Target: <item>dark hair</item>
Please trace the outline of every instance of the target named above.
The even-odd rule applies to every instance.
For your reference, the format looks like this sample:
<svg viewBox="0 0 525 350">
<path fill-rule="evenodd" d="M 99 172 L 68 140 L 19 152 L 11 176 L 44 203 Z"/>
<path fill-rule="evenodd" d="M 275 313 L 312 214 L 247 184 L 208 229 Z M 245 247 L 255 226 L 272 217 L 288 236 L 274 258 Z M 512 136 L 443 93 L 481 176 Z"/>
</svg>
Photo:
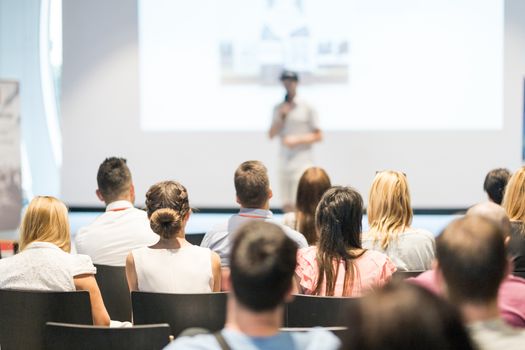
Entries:
<svg viewBox="0 0 525 350">
<path fill-rule="evenodd" d="M 320 295 L 326 278 L 325 294 L 333 297 L 339 269 L 334 267 L 335 261 L 339 267 L 340 261 L 344 262 L 345 270 L 343 296 L 350 294 L 355 280 L 359 278 L 358 272 L 353 265 L 353 260 L 363 255 L 365 250 L 356 253 L 352 250 L 361 249 L 361 238 L 363 203 L 361 195 L 354 188 L 336 186 L 326 191 L 318 205 L 316 212 L 316 226 L 319 233 L 319 238 L 317 254 L 317 261 L 319 270 L 316 287 L 313 294 Z"/>
<path fill-rule="evenodd" d="M 454 302 L 460 303 L 465 302 L 484 303 L 492 301 L 497 298 L 499 286 L 504 277 L 507 264 L 504 240 L 504 234 L 499 226 L 487 219 L 476 215 L 469 215 L 452 221 L 436 239 L 436 256 L 446 284 L 449 298 Z"/>
<path fill-rule="evenodd" d="M 244 225 L 234 234 L 230 262 L 232 287 L 236 300 L 247 308 L 257 312 L 272 310 L 283 303 L 286 293 L 290 291 L 296 264 L 297 245 L 277 225 L 261 221 L 253 221 Z"/>
<path fill-rule="evenodd" d="M 318 204 L 322 196 L 331 186 L 329 175 L 321 168 L 317 167 L 309 167 L 302 175 L 298 183 L 296 202 L 296 220 L 295 229 L 303 234 L 307 240 L 309 245 L 312 245 L 316 243 L 318 239 L 315 224 L 315 212 Z"/>
<path fill-rule="evenodd" d="M 111 202 L 118 199 L 118 197 L 128 191 L 129 191 L 132 181 L 131 173 L 127 165 L 126 158 L 109 157 L 104 160 L 99 167 L 97 177 L 98 190 L 106 202 Z"/>
<path fill-rule="evenodd" d="M 501 204 L 504 196 L 505 189 L 509 180 L 511 176 L 511 172 L 505 168 L 498 168 L 490 171 L 486 176 L 484 182 L 483 188 L 484 190 L 492 201 L 498 204 Z"/>
<path fill-rule="evenodd" d="M 351 306 L 347 313 L 349 317 L 345 349 L 373 350 L 397 350 L 414 349 L 437 350 L 469 350 L 475 348 L 462 322 L 459 312 L 449 303 L 421 287 L 405 283 L 400 282 L 388 284 L 380 290 L 362 298 Z"/>
<path fill-rule="evenodd" d="M 280 76 L 280 79 L 281 81 L 286 80 L 292 80 L 297 82 L 299 81 L 299 77 L 297 73 L 297 72 L 292 71 L 288 70 L 283 70 Z"/>
<path fill-rule="evenodd" d="M 237 169 L 234 176 L 234 182 L 237 196 L 242 206 L 246 208 L 260 208 L 265 204 L 269 197 L 269 192 L 270 190 L 267 169 L 261 161 L 245 161 Z"/>
<path fill-rule="evenodd" d="M 151 228 L 154 232 L 164 238 L 169 238 L 178 233 L 183 229 L 182 224 L 184 218 L 190 210 L 188 195 L 186 188 L 178 182 L 172 181 L 164 181 L 151 186 L 146 194 L 146 208 Z"/>
</svg>

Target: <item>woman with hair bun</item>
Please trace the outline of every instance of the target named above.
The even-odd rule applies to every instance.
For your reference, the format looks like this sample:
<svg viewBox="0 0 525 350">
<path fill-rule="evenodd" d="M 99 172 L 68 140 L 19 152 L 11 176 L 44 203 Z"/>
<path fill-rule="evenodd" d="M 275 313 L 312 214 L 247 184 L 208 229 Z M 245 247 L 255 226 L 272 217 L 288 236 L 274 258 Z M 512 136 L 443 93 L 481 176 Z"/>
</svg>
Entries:
<svg viewBox="0 0 525 350">
<path fill-rule="evenodd" d="M 191 213 L 186 187 L 175 181 L 164 181 L 151 186 L 146 195 L 146 209 L 152 230 L 161 237 L 159 241 L 152 246 L 133 250 L 128 256 L 126 262 L 126 273 L 129 287 L 131 291 L 137 290 L 142 291 L 164 293 L 203 293 L 220 291 L 220 284 L 221 268 L 219 256 L 208 249 L 190 244 L 185 238 L 185 227 Z"/>
</svg>

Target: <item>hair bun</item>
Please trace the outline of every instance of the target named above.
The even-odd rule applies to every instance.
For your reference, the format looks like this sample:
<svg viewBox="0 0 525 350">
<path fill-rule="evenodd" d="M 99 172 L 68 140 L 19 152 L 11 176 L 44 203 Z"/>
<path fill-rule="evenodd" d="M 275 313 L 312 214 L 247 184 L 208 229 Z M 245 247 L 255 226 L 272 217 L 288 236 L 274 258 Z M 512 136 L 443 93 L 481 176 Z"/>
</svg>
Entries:
<svg viewBox="0 0 525 350">
<path fill-rule="evenodd" d="M 182 225 L 182 218 L 180 214 L 174 210 L 169 208 L 162 208 L 157 210 L 151 215 L 150 220 L 150 226 L 153 231 L 159 235 L 164 238 L 170 238 L 180 230 Z"/>
</svg>

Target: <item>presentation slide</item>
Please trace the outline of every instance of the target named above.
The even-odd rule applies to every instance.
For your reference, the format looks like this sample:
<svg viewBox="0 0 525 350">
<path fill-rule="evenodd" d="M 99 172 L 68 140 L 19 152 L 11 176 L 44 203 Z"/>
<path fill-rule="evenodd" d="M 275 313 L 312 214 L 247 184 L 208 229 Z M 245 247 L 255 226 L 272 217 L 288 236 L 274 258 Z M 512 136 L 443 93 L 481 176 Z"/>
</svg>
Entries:
<svg viewBox="0 0 525 350">
<path fill-rule="evenodd" d="M 317 109 L 323 130 L 500 130 L 503 123 L 503 46 L 504 0 L 498 0 L 199 0 L 185 1 L 163 0 L 138 0 L 139 25 L 140 126 L 145 132 L 188 131 L 262 131 L 269 128 L 273 107 L 285 97 L 279 79 L 282 69 L 296 70 L 300 76 L 299 95 Z"/>
</svg>

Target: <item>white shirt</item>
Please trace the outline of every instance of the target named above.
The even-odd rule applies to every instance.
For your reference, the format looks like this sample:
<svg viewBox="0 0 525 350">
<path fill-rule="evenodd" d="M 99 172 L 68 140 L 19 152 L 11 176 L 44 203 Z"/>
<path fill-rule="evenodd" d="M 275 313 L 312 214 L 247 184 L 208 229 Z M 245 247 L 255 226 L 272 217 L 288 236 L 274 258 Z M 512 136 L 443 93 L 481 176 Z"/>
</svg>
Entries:
<svg viewBox="0 0 525 350">
<path fill-rule="evenodd" d="M 75 242 L 77 253 L 89 255 L 95 264 L 115 266 L 125 266 L 126 256 L 134 249 L 152 245 L 159 241 L 159 237 L 151 230 L 149 221 L 145 211 L 133 207 L 133 204 L 127 201 L 122 200 L 110 203 L 106 208 L 106 212 L 98 217 L 94 222 L 87 226 L 80 229 L 75 237 Z"/>
<path fill-rule="evenodd" d="M 231 246 L 230 233 L 234 232 L 245 223 L 254 220 L 261 220 L 272 223 L 282 228 L 285 234 L 295 242 L 299 248 L 309 247 L 305 237 L 300 233 L 274 220 L 272 212 L 269 210 L 259 209 L 241 208 L 239 213 L 234 215 L 225 223 L 216 226 L 206 233 L 201 243 L 201 247 L 206 247 L 219 254 L 222 266 L 229 266 L 229 262 Z"/>
<path fill-rule="evenodd" d="M 208 293 L 212 292 L 213 282 L 213 276 L 211 262 L 211 250 L 192 245 L 187 245 L 177 249 L 154 249 L 146 247 L 138 249 L 132 251 L 137 276 L 138 288 L 140 291 L 161 293 Z"/>
<path fill-rule="evenodd" d="M 399 271 L 423 271 L 430 270 L 432 261 L 435 255 L 435 240 L 433 234 L 428 231 L 420 229 L 410 229 L 397 235 L 397 239 L 392 240 L 389 244 L 386 250 L 382 249 L 380 241 L 373 242 L 373 238 L 370 233 L 362 233 L 362 247 L 366 249 L 372 249 L 383 253 L 387 255 L 397 267 Z"/>
<path fill-rule="evenodd" d="M 283 138 L 290 135 L 302 135 L 320 130 L 318 114 L 309 104 L 299 97 L 295 97 L 293 101 L 294 106 L 287 115 L 284 120 L 284 124 L 279 133 L 279 137 Z M 311 144 L 304 144 L 291 148 L 281 145 L 280 160 L 285 169 L 292 169 L 304 167 L 304 164 L 310 164 L 313 160 Z M 279 111 L 284 102 L 280 102 L 274 109 L 272 123 L 278 123 L 281 117 Z"/>
<path fill-rule="evenodd" d="M 479 347 L 480 350 L 521 350 L 525 348 L 525 330 L 513 328 L 505 324 L 500 318 L 489 320 L 476 322 L 468 325 L 468 329 L 472 337 Z"/>
<path fill-rule="evenodd" d="M 0 260 L 0 289 L 16 289 L 33 290 L 56 291 L 75 291 L 75 287 L 73 277 L 84 274 L 96 274 L 96 269 L 93 265 L 89 256 L 84 255 L 70 254 L 64 251 L 52 243 L 44 242 L 32 242 L 22 251 L 16 255 Z"/>
</svg>

